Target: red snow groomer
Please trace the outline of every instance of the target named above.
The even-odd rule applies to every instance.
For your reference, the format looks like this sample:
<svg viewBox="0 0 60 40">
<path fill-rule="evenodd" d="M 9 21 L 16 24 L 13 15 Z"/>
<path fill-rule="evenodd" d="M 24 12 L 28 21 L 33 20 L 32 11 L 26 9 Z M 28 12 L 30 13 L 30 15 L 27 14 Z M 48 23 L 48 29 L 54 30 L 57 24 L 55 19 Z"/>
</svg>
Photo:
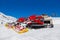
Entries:
<svg viewBox="0 0 60 40">
<path fill-rule="evenodd" d="M 25 24 L 23 25 L 24 27 L 27 26 L 25 27 L 37 29 L 38 28 L 52 28 L 53 26 L 52 18 L 47 15 L 35 16 L 37 15 L 31 15 L 33 16 L 29 16 L 26 20 L 26 18 L 20 18 L 16 21 L 20 23 L 21 23 Z M 21 25 L 22 25 L 23 24 L 21 24 Z M 26 26 L 24 26 L 24 25 L 25 25 Z"/>
<path fill-rule="evenodd" d="M 31 22 L 32 23 L 28 23 L 27 26 L 27 27 L 36 29 L 37 28 L 43 28 L 44 26 L 44 18 L 41 16 L 31 15 L 33 16 L 28 17 L 28 18 Z"/>
</svg>

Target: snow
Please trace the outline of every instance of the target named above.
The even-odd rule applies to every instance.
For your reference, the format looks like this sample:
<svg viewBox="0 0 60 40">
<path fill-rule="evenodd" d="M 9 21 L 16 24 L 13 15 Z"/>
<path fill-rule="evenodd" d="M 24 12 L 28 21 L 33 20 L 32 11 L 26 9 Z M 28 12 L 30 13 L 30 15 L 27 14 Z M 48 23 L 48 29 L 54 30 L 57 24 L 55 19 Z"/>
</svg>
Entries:
<svg viewBox="0 0 60 40">
<path fill-rule="evenodd" d="M 54 17 L 53 19 L 53 23 L 56 24 L 60 24 L 60 17 Z"/>
<path fill-rule="evenodd" d="M 60 40 L 60 26 L 59 25 L 60 25 L 60 18 L 57 17 L 57 18 L 52 18 L 53 19 L 54 28 L 43 28 L 43 29 L 29 29 L 29 31 L 25 33 L 22 34 L 19 34 L 14 31 L 14 30 L 11 29 L 7 29 L 5 26 L 5 25 L 4 25 L 5 23 L 4 24 L 0 24 L 0 40 Z M 5 20 L 7 20 L 7 19 L 2 19 L 1 17 L 0 18 L 1 19 L 0 22 L 2 21 L 3 23 L 4 21 L 6 22 Z M 15 20 L 16 18 L 12 17 L 13 18 L 13 20 L 11 20 L 12 21 Z M 7 16 L 7 15 L 6 15 Z M 10 17 L 11 17 L 11 16 Z M 8 18 L 8 17 L 7 17 Z M 10 20 L 10 19 L 9 19 Z M 2 20 L 3 20 L 3 21 Z M 9 22 L 10 22 L 10 21 Z"/>
<path fill-rule="evenodd" d="M 0 13 L 0 21 L 3 22 L 15 22 L 17 19 L 13 17 L 9 16 L 6 15 L 1 12 Z"/>
</svg>

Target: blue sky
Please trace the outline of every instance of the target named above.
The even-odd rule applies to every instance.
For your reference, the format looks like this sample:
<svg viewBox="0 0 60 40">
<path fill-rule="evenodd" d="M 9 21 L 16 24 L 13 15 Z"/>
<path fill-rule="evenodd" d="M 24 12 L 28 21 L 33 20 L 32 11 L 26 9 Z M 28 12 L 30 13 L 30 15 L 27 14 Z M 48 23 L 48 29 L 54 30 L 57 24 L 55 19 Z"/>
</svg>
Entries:
<svg viewBox="0 0 60 40">
<path fill-rule="evenodd" d="M 49 15 L 53 14 L 51 13 L 56 13 L 57 17 L 60 17 L 59 13 L 60 15 L 60 0 L 0 0 L 0 11 L 6 14 L 6 15 L 10 15 L 16 17 L 16 18 L 23 17 L 28 17 L 29 15 L 33 15 L 34 14 L 39 15 L 43 13 L 45 13 Z"/>
</svg>

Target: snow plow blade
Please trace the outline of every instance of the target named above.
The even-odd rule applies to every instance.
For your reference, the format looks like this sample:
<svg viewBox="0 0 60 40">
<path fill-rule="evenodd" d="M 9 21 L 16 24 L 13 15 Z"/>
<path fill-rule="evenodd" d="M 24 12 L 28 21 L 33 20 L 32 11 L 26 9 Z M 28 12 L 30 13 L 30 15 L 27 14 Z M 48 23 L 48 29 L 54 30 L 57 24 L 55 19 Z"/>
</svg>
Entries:
<svg viewBox="0 0 60 40">
<path fill-rule="evenodd" d="M 16 31 L 14 28 L 13 30 L 19 34 L 22 34 L 28 32 L 28 28 L 24 29 L 19 31 Z"/>
</svg>

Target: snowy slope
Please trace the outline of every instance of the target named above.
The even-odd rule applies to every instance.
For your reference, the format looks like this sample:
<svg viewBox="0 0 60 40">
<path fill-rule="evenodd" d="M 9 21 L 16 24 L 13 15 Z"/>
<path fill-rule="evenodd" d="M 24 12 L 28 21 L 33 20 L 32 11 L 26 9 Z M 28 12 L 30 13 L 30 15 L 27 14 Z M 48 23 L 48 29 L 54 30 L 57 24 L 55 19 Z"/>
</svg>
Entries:
<svg viewBox="0 0 60 40">
<path fill-rule="evenodd" d="M 60 26 L 58 25 L 60 25 L 59 21 L 60 23 L 60 18 L 51 18 L 53 19 L 54 27 L 55 28 L 49 28 L 37 29 L 36 30 L 34 29 L 30 30 L 32 29 L 28 30 L 30 31 L 23 34 L 18 34 L 14 31 L 10 29 L 6 29 L 8 28 L 4 27 L 4 23 L 3 26 L 1 23 L 0 28 L 0 40 L 60 40 Z M 1 20 L 2 20 L 2 19 L 1 18 Z M 4 20 L 4 19 L 3 18 L 3 20 Z"/>
<path fill-rule="evenodd" d="M 53 19 L 53 23 L 56 24 L 60 24 L 60 17 L 54 17 Z"/>
<path fill-rule="evenodd" d="M 5 23 L 8 22 L 13 22 L 17 20 L 16 18 L 9 16 L 6 15 L 1 12 L 0 13 L 0 25 L 2 21 L 3 22 Z"/>
</svg>

